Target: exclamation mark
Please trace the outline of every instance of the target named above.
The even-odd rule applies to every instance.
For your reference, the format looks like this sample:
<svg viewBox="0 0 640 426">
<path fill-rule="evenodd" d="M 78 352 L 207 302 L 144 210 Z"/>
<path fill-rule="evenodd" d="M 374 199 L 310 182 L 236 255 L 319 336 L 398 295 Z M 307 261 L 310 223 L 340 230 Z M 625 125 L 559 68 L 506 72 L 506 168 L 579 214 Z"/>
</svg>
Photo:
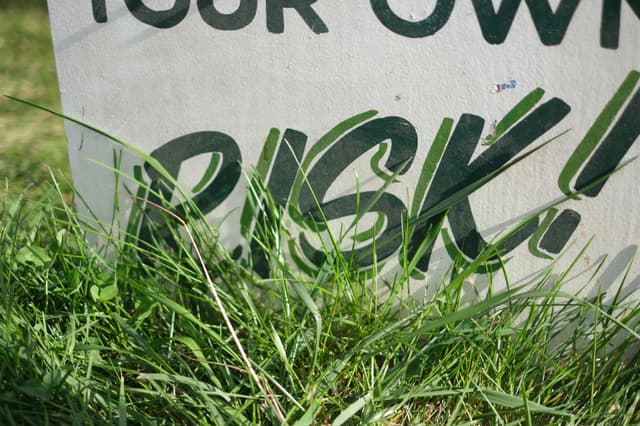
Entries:
<svg viewBox="0 0 640 426">
<path fill-rule="evenodd" d="M 576 178 L 573 184 L 574 189 L 590 197 L 597 196 L 609 177 L 619 165 L 628 151 L 640 134 L 640 89 L 636 89 L 640 80 L 640 71 L 631 71 L 615 94 L 607 104 L 567 162 L 560 175 L 558 181 L 559 188 L 569 197 L 576 198 L 571 188 L 573 179 Z"/>
<path fill-rule="evenodd" d="M 107 23 L 107 13 L 106 9 L 105 0 L 92 0 L 92 8 L 94 20 L 98 23 Z"/>
</svg>

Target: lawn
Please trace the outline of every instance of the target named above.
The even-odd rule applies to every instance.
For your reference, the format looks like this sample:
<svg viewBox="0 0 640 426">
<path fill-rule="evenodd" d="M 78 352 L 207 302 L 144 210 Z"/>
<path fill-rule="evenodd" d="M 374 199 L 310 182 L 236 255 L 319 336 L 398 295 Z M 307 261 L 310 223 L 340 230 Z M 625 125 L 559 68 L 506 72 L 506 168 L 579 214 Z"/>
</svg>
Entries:
<svg viewBox="0 0 640 426">
<path fill-rule="evenodd" d="M 335 249 L 327 248 L 326 259 L 316 274 L 307 275 L 285 263 L 276 252 L 266 253 L 274 262 L 266 279 L 255 276 L 250 265 L 235 260 L 216 244 L 216 230 L 208 226 L 195 209 L 178 220 L 171 219 L 162 231 L 175 239 L 158 238 L 154 245 L 139 244 L 132 234 L 120 239 L 101 233 L 105 246 L 98 250 L 86 236 L 100 232 L 82 223 L 69 203 L 71 188 L 63 182 L 68 170 L 62 122 L 50 114 L 2 98 L 0 105 L 0 171 L 3 181 L 0 200 L 0 424 L 185 424 L 395 425 L 512 424 L 636 424 L 640 422 L 639 304 L 621 302 L 620 291 L 587 299 L 561 291 L 570 272 L 549 269 L 523 286 L 485 292 L 466 304 L 469 279 L 496 250 L 489 246 L 474 263 L 454 266 L 445 280 L 428 282 L 435 295 L 421 302 L 403 298 L 411 278 L 411 259 L 405 260 L 403 275 L 390 283 L 375 270 L 357 271 Z M 2 92 L 57 109 L 59 104 L 46 10 L 37 0 L 0 6 L 0 86 Z M 267 222 L 263 235 L 278 235 L 287 231 Z M 389 291 L 385 300 L 377 296 L 383 286 Z M 617 289 L 626 284 L 624 273 Z M 277 217 L 275 208 L 265 217 Z M 62 172 L 50 175 L 48 167 Z"/>
<path fill-rule="evenodd" d="M 10 95 L 30 100 L 59 110 L 60 104 L 52 45 L 47 13 L 42 1 L 5 1 L 0 7 L 0 88 L 3 95 Z M 2 97 L 0 103 L 0 193 L 19 193 L 28 188 L 33 191 L 49 180 L 48 167 L 69 174 L 69 169 L 62 121 L 54 118 L 49 114 L 28 107 Z"/>
</svg>

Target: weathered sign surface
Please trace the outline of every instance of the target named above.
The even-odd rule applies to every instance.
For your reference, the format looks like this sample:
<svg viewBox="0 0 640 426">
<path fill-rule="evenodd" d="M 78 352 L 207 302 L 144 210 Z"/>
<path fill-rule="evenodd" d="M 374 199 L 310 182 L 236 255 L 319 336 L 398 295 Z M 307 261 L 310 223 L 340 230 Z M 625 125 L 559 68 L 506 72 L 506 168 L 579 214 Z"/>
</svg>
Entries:
<svg viewBox="0 0 640 426">
<path fill-rule="evenodd" d="M 605 254 L 613 261 L 598 281 L 604 288 L 618 281 L 640 238 L 640 163 L 632 162 L 612 176 L 610 172 L 640 153 L 640 0 L 465 0 L 87 0 L 49 2 L 64 113 L 93 125 L 137 147 L 154 157 L 174 176 L 213 225 L 219 225 L 223 244 L 263 275 L 268 261 L 250 242 L 261 214 L 246 189 L 252 179 L 263 181 L 284 213 L 282 219 L 292 232 L 284 242 L 289 260 L 305 271 L 322 262 L 321 243 L 313 230 L 328 228 L 341 239 L 342 250 L 363 269 L 378 261 L 392 277 L 404 253 L 416 258 L 415 289 L 419 293 L 427 279 L 445 274 L 453 259 L 473 260 L 489 242 L 533 215 L 533 219 L 500 244 L 511 276 L 524 279 L 560 256 L 559 267 L 568 264 L 593 237 L 590 247 L 580 256 L 576 271 L 590 271 L 575 282 L 582 284 Z M 120 147 L 77 124 L 67 123 L 68 144 L 75 185 L 100 220 L 112 222 L 114 197 L 122 191 L 108 168 L 97 165 L 96 161 L 112 165 Z M 441 203 L 465 187 L 489 177 L 525 153 L 551 139 L 548 144 L 451 208 L 433 245 L 423 243 L 442 218 Z M 124 155 L 118 165 L 126 174 L 134 174 L 171 199 L 173 187 L 160 185 L 160 175 L 136 157 Z M 120 222 L 128 222 L 132 199 L 120 196 Z M 148 238 L 148 221 L 137 230 L 141 239 Z M 500 264 L 496 258 L 486 266 L 487 273 Z M 628 288 L 640 286 L 632 273 Z"/>
</svg>

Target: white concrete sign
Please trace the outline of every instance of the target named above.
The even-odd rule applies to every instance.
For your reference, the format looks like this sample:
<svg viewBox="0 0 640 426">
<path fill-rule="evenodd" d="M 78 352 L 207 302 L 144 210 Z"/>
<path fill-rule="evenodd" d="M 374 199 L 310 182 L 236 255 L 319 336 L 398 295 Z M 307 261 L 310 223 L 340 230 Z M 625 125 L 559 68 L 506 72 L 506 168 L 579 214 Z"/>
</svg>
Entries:
<svg viewBox="0 0 640 426">
<path fill-rule="evenodd" d="M 323 262 L 322 235 L 333 234 L 345 255 L 361 268 L 370 268 L 375 262 L 393 278 L 405 255 L 414 260 L 415 291 L 419 293 L 429 278 L 444 275 L 454 259 L 472 261 L 490 243 L 526 219 L 532 219 L 499 245 L 512 277 L 523 280 L 561 256 L 560 265 L 567 265 L 593 237 L 575 270 L 592 272 L 605 254 L 612 262 L 600 284 L 605 287 L 618 282 L 640 239 L 640 162 L 632 162 L 611 176 L 612 171 L 640 153 L 640 0 L 105 0 L 49 1 L 49 5 L 64 113 L 112 134 L 151 155 L 178 181 L 195 204 L 220 231 L 222 244 L 263 276 L 270 260 L 252 239 L 261 235 L 259 224 L 267 220 L 283 221 L 290 232 L 277 243 L 301 270 L 312 271 Z M 75 185 L 100 220 L 111 224 L 115 197 L 119 196 L 121 227 L 130 220 L 132 198 L 124 196 L 124 182 L 117 184 L 113 172 L 95 161 L 120 168 L 150 185 L 183 210 L 173 187 L 140 158 L 120 155 L 121 147 L 77 124 L 67 123 L 68 145 Z M 457 192 L 489 177 L 548 140 L 548 144 L 452 207 L 444 221 L 441 207 Z M 283 215 L 266 215 L 246 190 L 252 180 L 263 181 Z M 159 211 L 149 205 L 146 219 L 134 227 L 140 241 L 149 241 Z M 489 272 L 501 266 L 498 258 L 490 258 L 485 270 Z M 632 275 L 628 286 L 640 287 L 640 279 Z M 159 196 L 146 192 L 147 200 L 159 202 Z M 135 194 L 136 183 L 129 181 L 126 187 Z"/>
</svg>

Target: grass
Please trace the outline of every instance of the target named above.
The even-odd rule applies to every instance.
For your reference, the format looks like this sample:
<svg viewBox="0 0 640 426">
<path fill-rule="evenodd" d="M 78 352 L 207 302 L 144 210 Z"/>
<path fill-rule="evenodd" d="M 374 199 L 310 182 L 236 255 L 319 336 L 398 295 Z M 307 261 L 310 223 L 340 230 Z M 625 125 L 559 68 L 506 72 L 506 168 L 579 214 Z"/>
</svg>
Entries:
<svg viewBox="0 0 640 426">
<path fill-rule="evenodd" d="M 640 304 L 621 300 L 619 291 L 586 299 L 561 292 L 570 271 L 547 271 L 522 287 L 486 292 L 467 305 L 470 275 L 483 266 L 481 261 L 455 268 L 442 282 L 428 282 L 434 296 L 419 302 L 403 298 L 411 273 L 389 284 L 375 270 L 357 271 L 330 247 L 321 272 L 310 277 L 282 262 L 274 264 L 267 279 L 260 279 L 218 247 L 215 233 L 196 213 L 186 218 L 186 228 L 174 220 L 170 221 L 175 236 L 189 229 L 195 241 L 179 238 L 177 248 L 163 243 L 139 247 L 132 238 L 115 239 L 103 233 L 107 247 L 100 251 L 87 238 L 100 231 L 89 227 L 70 207 L 62 124 L 47 114 L 4 99 L 0 101 L 0 170 L 4 183 L 0 203 L 0 424 L 289 424 L 294 425 L 355 424 L 640 424 L 640 366 L 638 362 Z M 38 1 L 1 6 L 0 39 L 0 86 L 3 92 L 59 109 L 45 10 Z M 274 222 L 262 235 L 287 233 Z M 49 174 L 43 161 L 63 172 Z M 388 299 L 378 298 L 380 288 L 388 290 Z M 274 248 L 266 257 L 280 259 Z M 200 248 L 201 259 L 191 248 Z"/>
<path fill-rule="evenodd" d="M 0 327 L 0 424 L 263 424 L 431 424 L 633 424 L 639 422 L 640 374 L 637 356 L 640 306 L 619 301 L 618 293 L 587 300 L 561 293 L 566 274 L 552 275 L 551 270 L 523 287 L 488 293 L 469 305 L 462 304 L 467 279 L 482 263 L 455 270 L 443 283 L 430 282 L 436 295 L 421 303 L 401 298 L 408 281 L 393 282 L 388 300 L 379 299 L 377 290 L 387 284 L 374 271 L 353 271 L 339 254 L 332 252 L 319 275 L 308 277 L 282 263 L 272 270 L 268 279 L 257 278 L 216 246 L 215 232 L 195 217 L 186 223 L 204 260 L 204 265 L 186 242 L 173 249 L 161 243 L 140 249 L 129 239 L 110 239 L 110 257 L 101 253 L 86 239 L 87 228 L 64 202 L 56 179 L 47 199 L 2 201 L 0 215 L 5 218 L 0 228 L 0 313 L 6 320 Z"/>
<path fill-rule="evenodd" d="M 45 2 L 40 0 L 16 1 L 11 0 L 0 4 L 0 93 L 32 100 L 38 103 L 60 109 L 60 105 L 51 38 Z M 0 98 L 0 178 L 0 195 L 21 193 L 28 186 L 36 196 L 43 183 L 48 181 L 47 165 L 55 169 L 61 169 L 65 174 L 69 172 L 63 124 L 60 120 L 55 120 L 48 114 L 27 108 L 4 98 Z"/>
</svg>

